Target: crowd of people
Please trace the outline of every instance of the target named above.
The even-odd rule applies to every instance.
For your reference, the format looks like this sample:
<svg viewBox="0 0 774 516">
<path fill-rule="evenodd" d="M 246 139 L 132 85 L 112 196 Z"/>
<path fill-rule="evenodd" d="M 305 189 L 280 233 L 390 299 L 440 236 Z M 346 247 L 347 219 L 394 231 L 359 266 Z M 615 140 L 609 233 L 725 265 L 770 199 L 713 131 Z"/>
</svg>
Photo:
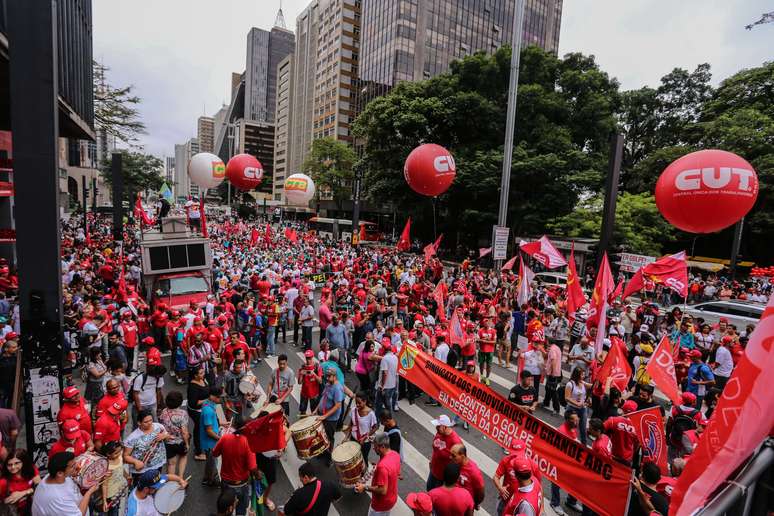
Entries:
<svg viewBox="0 0 774 516">
<path fill-rule="evenodd" d="M 398 374 L 398 356 L 405 345 L 415 346 L 484 385 L 490 385 L 494 364 L 511 372 L 510 401 L 537 415 L 554 414 L 564 419 L 558 431 L 591 447 L 594 454 L 629 465 L 636 471 L 630 514 L 667 514 L 669 495 L 749 338 L 753 326 L 738 328 L 722 319 L 716 326 L 674 310 L 664 313 L 653 301 L 665 292 L 647 287 L 639 304 L 619 299 L 611 304 L 602 351 L 595 350 L 596 328 L 585 326 L 585 308 L 569 315 L 563 288 L 534 285 L 528 302 L 517 303 L 517 274 L 483 269 L 470 259 L 451 268 L 436 257 L 407 254 L 381 246 L 352 246 L 319 238 L 299 223 L 270 226 L 229 220 L 207 221 L 213 254 L 212 292 L 205 303 L 187 306 L 147 305 L 141 291 L 140 229 L 129 227 L 122 246 L 114 245 L 108 220 L 93 218 L 85 234 L 79 219 L 63 222 L 62 266 L 69 382 L 58 416 L 60 437 L 49 453 L 48 474 L 42 479 L 29 454 L 15 446 L 14 434 L 0 412 L 4 446 L 0 497 L 22 514 L 45 515 L 82 514 L 87 506 L 93 515 L 155 515 L 154 492 L 169 481 L 187 487 L 186 472 L 195 466 L 204 468 L 203 489 L 220 488 L 216 513 L 244 515 L 250 510 L 287 514 L 324 514 L 342 494 L 340 486 L 318 478 L 319 467 L 331 465 L 336 430 L 343 429 L 345 439 L 358 443 L 366 463 L 375 458 L 376 465 L 354 489 L 371 495 L 369 515 L 388 515 L 397 502 L 405 435 L 397 424 L 398 400 L 438 404 Z M 418 515 L 472 515 L 487 496 L 498 498 L 498 515 L 540 515 L 545 495 L 556 514 L 564 514 L 563 506 L 584 514 L 594 514 L 573 497 L 553 484 L 544 496 L 542 475 L 522 441 L 504 450 L 490 487 L 456 431 L 469 424 L 455 415 L 442 415 L 431 421 L 435 429 L 425 491 L 411 493 L 404 502 Z M 288 425 L 306 416 L 320 420 L 330 446 L 319 458 L 302 464 L 298 471 L 300 487 L 281 505 L 270 496 L 282 450 L 253 454 L 243 431 L 247 422 L 268 413 L 273 405 L 281 408 Z M 644 459 L 627 413 L 655 406 L 668 408 L 645 369 L 657 343 L 665 335 L 677 346 L 676 373 L 683 400 L 664 413 L 671 468 L 666 472 Z M 107 458 L 110 465 L 101 484 L 83 491 L 75 482 L 77 457 L 94 451 Z M 734 292 L 730 282 L 709 278 L 692 282 L 691 293 L 710 297 L 748 293 L 764 300 L 772 288 L 766 281 Z M 611 347 L 621 347 L 633 372 L 624 390 L 596 377 Z M 304 365 L 294 372 L 279 343 L 303 352 Z M 456 312 L 465 335 L 463 344 L 452 343 L 450 322 Z M 277 363 L 270 376 L 256 373 L 256 365 L 267 358 Z M 13 353 L 14 334 L 7 332 L 2 354 Z M 290 396 L 300 386 L 298 413 L 291 413 Z M 240 388 L 245 381 L 256 384 L 250 393 Z M 185 385 L 185 397 L 170 384 Z"/>
</svg>

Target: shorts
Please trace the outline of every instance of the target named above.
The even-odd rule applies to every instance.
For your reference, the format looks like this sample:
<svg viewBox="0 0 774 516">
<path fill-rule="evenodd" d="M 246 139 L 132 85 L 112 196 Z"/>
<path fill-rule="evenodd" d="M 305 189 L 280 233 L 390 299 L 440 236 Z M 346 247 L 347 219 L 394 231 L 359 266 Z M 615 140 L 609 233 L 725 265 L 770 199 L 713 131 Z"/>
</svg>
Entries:
<svg viewBox="0 0 774 516">
<path fill-rule="evenodd" d="M 498 339 L 497 344 L 498 349 L 503 351 L 507 351 L 511 345 L 510 340 L 506 339 Z"/>
<path fill-rule="evenodd" d="M 478 354 L 478 361 L 479 365 L 489 364 L 490 365 L 492 364 L 493 356 L 493 352 L 487 352 L 479 351 Z"/>
<path fill-rule="evenodd" d="M 176 443 L 168 443 L 164 443 L 167 458 L 170 458 L 180 456 L 185 456 L 188 450 L 184 442 Z"/>
<path fill-rule="evenodd" d="M 256 453 L 257 468 L 261 471 L 265 478 L 268 485 L 273 485 L 276 481 L 276 475 L 278 460 L 276 457 L 267 457 L 261 453 Z"/>
</svg>

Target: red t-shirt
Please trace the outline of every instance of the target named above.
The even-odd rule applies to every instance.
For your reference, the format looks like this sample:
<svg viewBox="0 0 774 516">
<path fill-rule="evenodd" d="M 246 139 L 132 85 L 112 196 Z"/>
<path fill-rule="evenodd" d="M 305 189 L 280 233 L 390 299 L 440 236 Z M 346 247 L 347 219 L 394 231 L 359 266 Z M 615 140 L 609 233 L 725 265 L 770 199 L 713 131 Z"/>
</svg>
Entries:
<svg viewBox="0 0 774 516">
<path fill-rule="evenodd" d="M 387 486 L 387 490 L 384 496 L 373 492 L 371 506 L 374 511 L 389 511 L 396 504 L 398 496 L 398 477 L 400 473 L 400 466 L 401 462 L 400 455 L 393 450 L 389 450 L 379 461 L 375 469 L 371 484 L 373 486 Z"/>
<path fill-rule="evenodd" d="M 91 437 L 91 436 L 82 430 L 79 438 L 76 438 L 75 442 L 71 443 L 61 438 L 52 445 L 48 455 L 49 459 L 57 453 L 68 451 L 73 453 L 76 457 L 87 451 L 87 444 Z"/>
<path fill-rule="evenodd" d="M 88 412 L 85 408 L 83 399 L 80 399 L 78 405 L 74 405 L 70 403 L 63 403 L 58 415 L 57 419 L 60 426 L 68 419 L 73 419 L 79 422 L 80 429 L 91 435 L 92 430 L 92 425 L 90 416 Z"/>
<path fill-rule="evenodd" d="M 607 419 L 603 424 L 604 430 L 610 437 L 612 444 L 612 452 L 614 456 L 630 462 L 633 458 L 635 447 L 638 441 L 636 432 L 630 420 L 623 416 L 615 416 Z"/>
<path fill-rule="evenodd" d="M 238 341 L 237 345 L 230 343 L 225 346 L 222 358 L 224 360 L 226 367 L 230 367 L 234 359 L 235 352 L 240 349 L 243 350 L 245 360 L 249 360 L 250 354 L 249 347 L 242 341 Z"/>
<path fill-rule="evenodd" d="M 600 458 L 608 460 L 612 460 L 613 453 L 613 449 L 612 442 L 609 437 L 605 434 L 600 434 L 598 438 L 594 442 L 592 446 L 592 453 Z"/>
<path fill-rule="evenodd" d="M 257 289 L 259 293 L 261 296 L 266 295 L 268 295 L 269 291 L 271 288 L 271 283 L 266 280 L 262 280 L 257 282 Z"/>
<path fill-rule="evenodd" d="M 311 371 L 316 373 L 321 376 L 322 371 L 320 365 L 315 363 L 311 366 L 305 365 L 301 367 L 302 374 L 301 375 L 301 397 L 312 399 L 317 397 L 320 392 L 320 384 L 312 374 L 304 374 L 303 371 Z"/>
<path fill-rule="evenodd" d="M 451 460 L 450 449 L 456 444 L 461 444 L 462 442 L 459 436 L 452 430 L 449 435 L 442 435 L 437 432 L 432 442 L 433 450 L 430 462 L 430 470 L 432 475 L 437 479 L 443 479 L 443 473 L 446 466 Z"/>
<path fill-rule="evenodd" d="M 100 400 L 97 405 L 95 412 L 96 417 L 99 418 L 113 403 L 122 401 L 126 399 L 123 393 L 119 391 L 119 393 L 115 395 L 105 394 Z"/>
<path fill-rule="evenodd" d="M 438 487 L 428 492 L 432 500 L 433 508 L 435 514 L 446 516 L 465 516 L 470 510 L 474 509 L 474 502 L 472 496 L 466 489 L 456 486 L 450 489 L 443 487 Z"/>
<path fill-rule="evenodd" d="M 559 433 L 560 433 L 575 440 L 579 439 L 578 438 L 578 428 L 569 429 L 566 422 L 560 425 L 557 429 Z"/>
<path fill-rule="evenodd" d="M 494 351 L 494 344 L 496 340 L 496 331 L 493 329 L 481 328 L 478 333 L 478 336 L 480 344 L 480 351 L 485 353 L 489 353 Z"/>
<path fill-rule="evenodd" d="M 467 463 L 461 466 L 460 470 L 460 474 L 457 485 L 467 490 L 475 502 L 476 498 L 476 492 L 483 496 L 484 492 L 484 483 L 482 473 L 474 461 L 469 458 Z"/>
<path fill-rule="evenodd" d="M 114 417 L 107 413 L 103 413 L 95 422 L 94 439 L 102 442 L 103 444 L 112 441 L 121 441 L 121 425 L 116 421 Z"/>
<path fill-rule="evenodd" d="M 257 466 L 255 453 L 251 452 L 246 436 L 235 434 L 225 434 L 218 441 L 213 450 L 212 455 L 217 457 L 222 455 L 221 478 L 226 481 L 234 483 L 239 482 L 243 482 L 249 478 L 250 471 L 255 470 Z"/>
<path fill-rule="evenodd" d="M 3 500 L 14 492 L 25 491 L 31 488 L 33 484 L 32 479 L 25 479 L 22 477 L 15 475 L 9 479 L 7 478 L 0 478 L 0 500 Z M 25 510 L 31 502 L 33 496 L 28 496 L 20 501 L 16 504 L 19 514 L 25 514 Z M 34 467 L 34 477 L 39 475 L 39 471 L 36 465 Z"/>
</svg>

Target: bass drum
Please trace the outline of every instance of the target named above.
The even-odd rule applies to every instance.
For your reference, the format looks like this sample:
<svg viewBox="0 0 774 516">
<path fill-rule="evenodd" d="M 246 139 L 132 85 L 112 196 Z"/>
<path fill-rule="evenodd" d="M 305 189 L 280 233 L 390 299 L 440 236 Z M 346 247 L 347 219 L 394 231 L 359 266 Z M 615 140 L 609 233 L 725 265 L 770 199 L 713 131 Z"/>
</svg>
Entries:
<svg viewBox="0 0 774 516">
<path fill-rule="evenodd" d="M 85 452 L 74 459 L 75 472 L 73 476 L 76 483 L 80 488 L 85 490 L 90 488 L 98 483 L 108 470 L 108 461 L 106 457 L 93 452 Z"/>
<path fill-rule="evenodd" d="M 289 429 L 299 458 L 303 460 L 308 460 L 325 452 L 329 447 L 329 441 L 325 432 L 322 422 L 316 418 L 312 417 L 308 417 L 299 420 L 292 424 Z"/>
<path fill-rule="evenodd" d="M 362 456 L 360 443 L 349 441 L 341 444 L 334 449 L 332 453 L 332 460 L 334 464 L 342 485 L 346 487 L 354 487 L 362 478 L 366 470 L 366 466 Z"/>
<path fill-rule="evenodd" d="M 170 514 L 177 510 L 182 506 L 185 499 L 185 491 L 177 481 L 168 481 L 155 492 L 154 499 L 154 504 L 157 511 L 162 514 Z"/>
</svg>

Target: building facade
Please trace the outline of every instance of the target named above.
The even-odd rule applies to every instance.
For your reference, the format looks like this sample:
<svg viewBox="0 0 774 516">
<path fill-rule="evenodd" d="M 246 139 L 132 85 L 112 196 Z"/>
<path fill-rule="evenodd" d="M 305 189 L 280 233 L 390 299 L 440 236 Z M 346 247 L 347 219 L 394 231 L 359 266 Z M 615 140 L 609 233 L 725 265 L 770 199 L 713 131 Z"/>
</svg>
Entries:
<svg viewBox="0 0 774 516">
<path fill-rule="evenodd" d="M 191 182 L 188 175 L 188 164 L 192 156 L 200 152 L 198 139 L 193 138 L 184 143 L 175 145 L 175 154 L 174 161 L 175 165 L 173 193 L 176 199 L 185 199 L 189 196 L 199 196 L 199 187 Z"/>
<path fill-rule="evenodd" d="M 197 138 L 199 142 L 199 146 L 200 152 L 213 152 L 214 144 L 214 118 L 206 116 L 200 116 L 197 121 Z"/>
<path fill-rule="evenodd" d="M 234 132 L 235 150 L 234 154 L 245 153 L 252 155 L 262 164 L 264 172 L 263 180 L 256 191 L 249 192 L 257 199 L 271 199 L 274 168 L 274 154 L 275 128 L 274 124 L 239 119 L 234 124 Z"/>
<path fill-rule="evenodd" d="M 274 167 L 272 179 L 272 199 L 284 203 L 284 180 L 290 174 L 288 170 L 289 161 L 288 144 L 292 137 L 291 116 L 291 101 L 293 97 L 294 84 L 293 80 L 293 67 L 294 55 L 292 54 L 281 61 L 277 68 L 277 89 L 275 113 L 276 113 L 274 144 Z"/>
<path fill-rule="evenodd" d="M 165 180 L 169 186 L 174 182 L 175 168 L 175 156 L 171 157 L 166 157 L 165 164 Z"/>
<path fill-rule="evenodd" d="M 271 31 L 255 28 L 251 29 L 247 37 L 247 58 L 245 76 L 245 93 L 244 118 L 253 121 L 273 123 L 275 118 L 276 72 L 279 62 L 293 52 L 295 44 L 294 33 L 280 27 L 273 27 Z"/>
</svg>

